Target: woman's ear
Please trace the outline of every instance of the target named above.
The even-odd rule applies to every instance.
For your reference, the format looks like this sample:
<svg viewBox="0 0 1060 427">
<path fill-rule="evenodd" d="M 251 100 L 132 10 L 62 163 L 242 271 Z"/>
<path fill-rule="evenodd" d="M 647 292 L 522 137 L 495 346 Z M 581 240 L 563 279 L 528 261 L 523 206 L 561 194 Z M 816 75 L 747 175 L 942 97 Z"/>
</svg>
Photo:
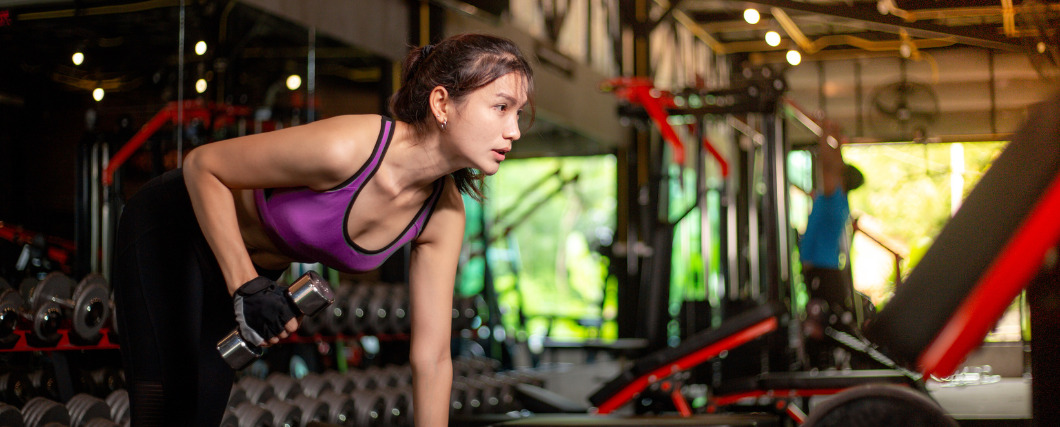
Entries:
<svg viewBox="0 0 1060 427">
<path fill-rule="evenodd" d="M 447 90 L 441 86 L 437 86 L 429 93 L 429 106 L 436 122 L 440 124 L 447 122 L 451 98 L 450 98 Z"/>
</svg>

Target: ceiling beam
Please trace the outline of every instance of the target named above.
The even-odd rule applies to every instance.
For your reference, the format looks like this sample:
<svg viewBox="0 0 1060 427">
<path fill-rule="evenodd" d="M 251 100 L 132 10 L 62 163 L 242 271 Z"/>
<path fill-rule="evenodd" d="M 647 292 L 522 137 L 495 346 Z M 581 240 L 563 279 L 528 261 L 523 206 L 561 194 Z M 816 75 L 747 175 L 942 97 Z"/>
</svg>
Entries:
<svg viewBox="0 0 1060 427">
<path fill-rule="evenodd" d="M 903 29 L 911 36 L 925 38 L 952 37 L 959 43 L 986 48 L 1017 52 L 1023 50 L 1021 45 L 999 34 L 941 25 L 928 22 L 908 22 L 892 15 L 881 15 L 874 6 L 866 6 L 856 3 L 850 6 L 834 3 L 826 5 L 785 0 L 747 0 L 748 3 L 777 7 L 790 12 L 801 12 L 856 21 L 875 31 L 898 33 Z"/>
</svg>

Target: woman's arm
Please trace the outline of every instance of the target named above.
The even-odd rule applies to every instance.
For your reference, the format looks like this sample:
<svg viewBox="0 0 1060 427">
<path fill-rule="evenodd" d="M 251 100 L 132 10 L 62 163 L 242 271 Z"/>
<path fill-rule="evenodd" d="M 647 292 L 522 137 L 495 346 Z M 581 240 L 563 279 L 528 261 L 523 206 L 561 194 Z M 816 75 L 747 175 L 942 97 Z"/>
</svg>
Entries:
<svg viewBox="0 0 1060 427">
<path fill-rule="evenodd" d="M 267 133 L 251 135 L 208 144 L 192 150 L 184 162 L 183 173 L 197 220 L 222 270 L 229 293 L 233 294 L 242 285 L 257 276 L 239 229 L 232 189 L 273 188 L 306 186 L 316 189 L 327 189 L 339 184 L 351 175 L 366 161 L 371 149 L 357 150 L 361 144 L 373 145 L 380 121 L 378 116 L 344 116 Z"/>
<path fill-rule="evenodd" d="M 464 231 L 465 219 L 462 199 L 453 181 L 448 177 L 444 192 L 426 228 L 417 240 L 412 251 L 410 270 L 410 307 L 412 326 L 410 358 L 413 372 L 413 402 L 415 410 L 415 425 L 419 427 L 448 425 L 449 401 L 453 376 L 450 352 L 450 341 L 452 334 L 452 306 L 454 282 Z"/>
</svg>

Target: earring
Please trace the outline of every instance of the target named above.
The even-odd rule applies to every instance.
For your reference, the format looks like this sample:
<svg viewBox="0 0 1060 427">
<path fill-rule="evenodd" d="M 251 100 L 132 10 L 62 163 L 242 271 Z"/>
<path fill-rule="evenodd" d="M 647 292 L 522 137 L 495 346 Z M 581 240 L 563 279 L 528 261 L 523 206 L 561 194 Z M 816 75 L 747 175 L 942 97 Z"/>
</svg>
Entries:
<svg viewBox="0 0 1060 427">
<path fill-rule="evenodd" d="M 446 131 L 447 125 L 447 119 L 443 119 L 443 120 L 439 125 L 442 132 Z"/>
</svg>

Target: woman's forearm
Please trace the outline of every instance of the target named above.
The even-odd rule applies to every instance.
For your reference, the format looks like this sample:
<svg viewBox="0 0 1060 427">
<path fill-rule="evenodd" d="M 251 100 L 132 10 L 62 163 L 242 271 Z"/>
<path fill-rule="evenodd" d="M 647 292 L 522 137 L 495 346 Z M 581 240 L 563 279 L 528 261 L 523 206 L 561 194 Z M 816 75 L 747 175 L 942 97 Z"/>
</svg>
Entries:
<svg viewBox="0 0 1060 427">
<path fill-rule="evenodd" d="M 415 427 L 431 427 L 446 426 L 448 422 L 450 394 L 452 386 L 453 369 L 450 357 L 444 357 L 429 363 L 413 363 L 413 398 Z"/>
<path fill-rule="evenodd" d="M 258 276 L 241 236 L 235 206 L 235 201 L 230 189 L 211 172 L 209 160 L 203 160 L 192 150 L 184 165 L 184 177 L 196 218 L 224 276 L 229 294 L 233 294 L 243 284 Z"/>
</svg>

